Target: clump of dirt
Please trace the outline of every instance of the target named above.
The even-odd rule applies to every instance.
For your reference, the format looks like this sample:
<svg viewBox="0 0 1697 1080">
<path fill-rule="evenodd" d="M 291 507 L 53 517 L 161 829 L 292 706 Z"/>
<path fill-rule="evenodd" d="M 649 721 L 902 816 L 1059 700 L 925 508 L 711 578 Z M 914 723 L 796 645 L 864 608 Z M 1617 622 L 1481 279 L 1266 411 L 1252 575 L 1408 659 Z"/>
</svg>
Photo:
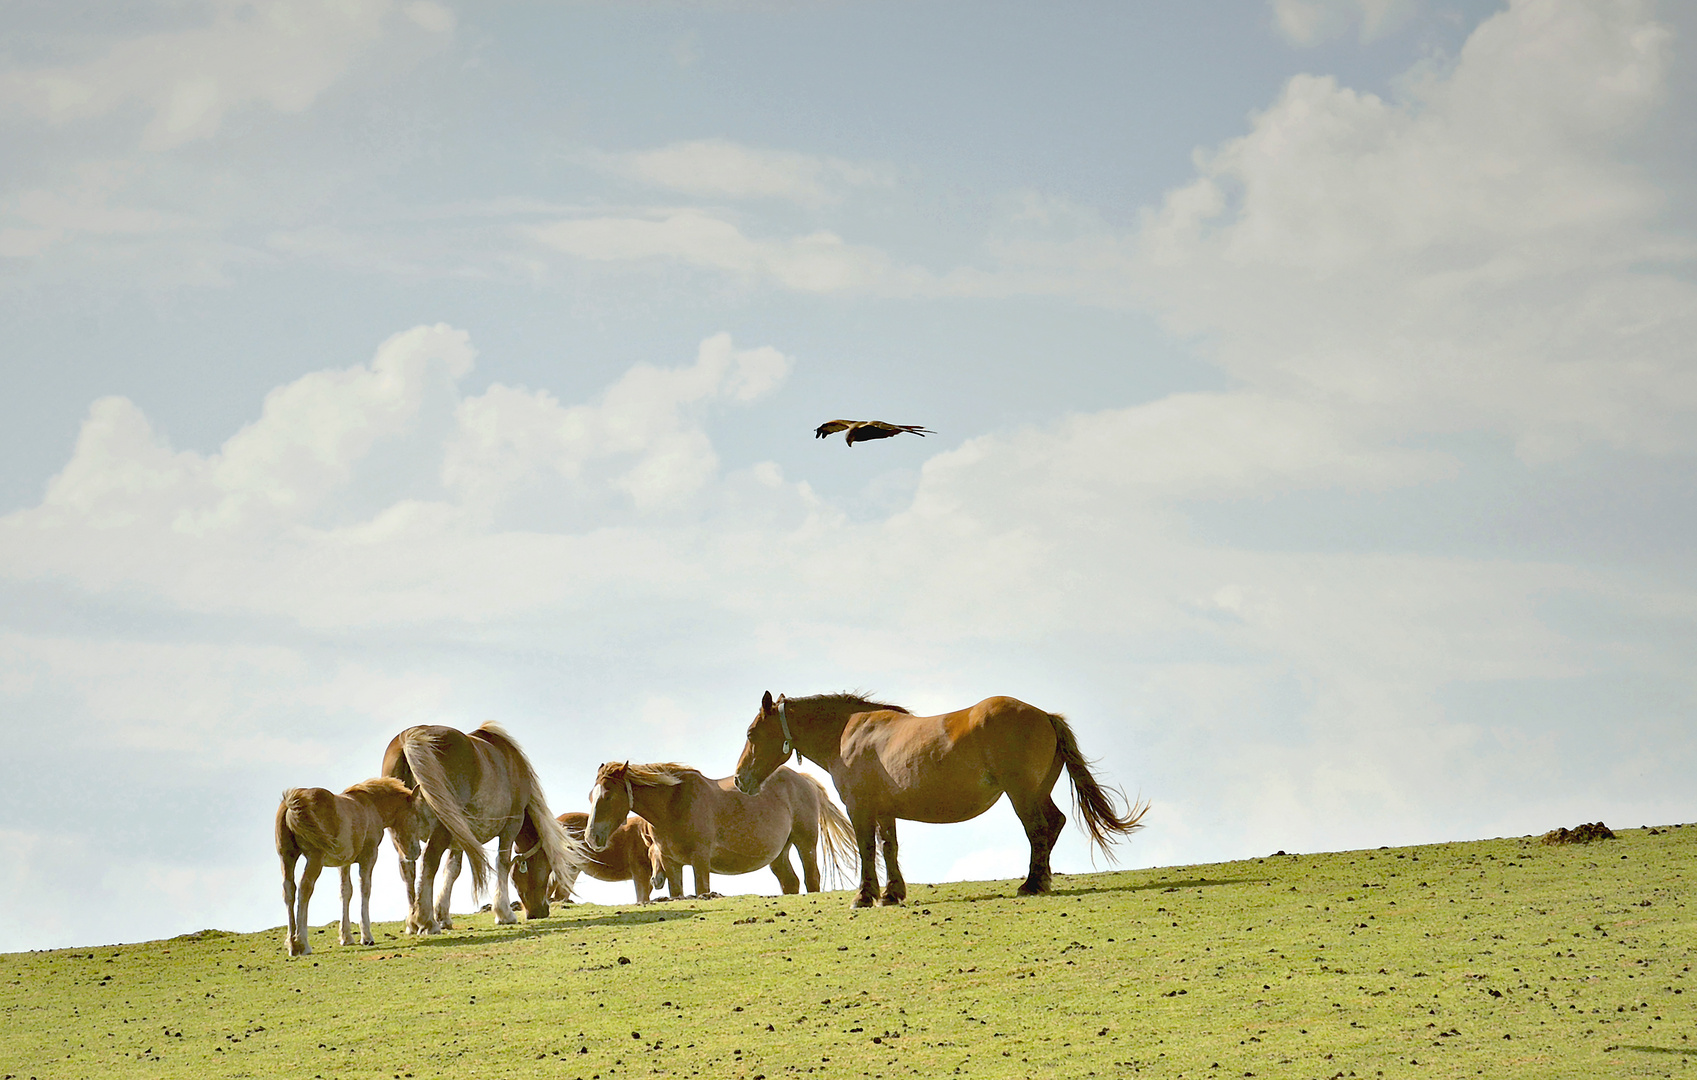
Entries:
<svg viewBox="0 0 1697 1080">
<path fill-rule="evenodd" d="M 1596 840 L 1615 839 L 1617 835 L 1603 823 L 1599 822 L 1583 824 L 1574 829 L 1562 827 L 1544 834 L 1540 841 L 1546 845 L 1578 843 L 1589 843 Z"/>
</svg>

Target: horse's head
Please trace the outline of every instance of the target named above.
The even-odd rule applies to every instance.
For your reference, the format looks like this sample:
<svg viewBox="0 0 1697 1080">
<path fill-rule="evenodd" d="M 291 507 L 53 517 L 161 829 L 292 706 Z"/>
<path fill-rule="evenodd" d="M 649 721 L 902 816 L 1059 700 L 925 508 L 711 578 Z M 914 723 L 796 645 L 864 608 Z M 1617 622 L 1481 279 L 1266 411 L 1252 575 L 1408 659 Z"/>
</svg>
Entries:
<svg viewBox="0 0 1697 1080">
<path fill-rule="evenodd" d="M 514 889 L 528 919 L 546 918 L 549 914 L 552 867 L 538 833 L 527 816 L 514 842 L 510 874 Z"/>
<path fill-rule="evenodd" d="M 768 777 L 789 758 L 793 747 L 786 710 L 788 704 L 782 695 L 776 701 L 768 690 L 763 696 L 760 711 L 747 730 L 745 745 L 739 757 L 735 777 L 735 786 L 745 795 L 757 794 Z"/>
<path fill-rule="evenodd" d="M 590 810 L 584 833 L 585 844 L 593 851 L 605 850 L 615 830 L 623 824 L 632 810 L 633 796 L 629 773 L 629 762 L 608 762 L 599 767 L 590 796 Z"/>
</svg>

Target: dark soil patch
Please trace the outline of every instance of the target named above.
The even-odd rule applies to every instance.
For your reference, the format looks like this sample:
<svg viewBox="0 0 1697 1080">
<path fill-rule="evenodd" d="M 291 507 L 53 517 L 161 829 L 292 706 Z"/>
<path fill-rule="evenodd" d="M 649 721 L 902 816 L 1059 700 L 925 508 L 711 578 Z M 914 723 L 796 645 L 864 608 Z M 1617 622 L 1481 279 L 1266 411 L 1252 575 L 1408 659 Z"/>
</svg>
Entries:
<svg viewBox="0 0 1697 1080">
<path fill-rule="evenodd" d="M 1544 834 L 1541 839 L 1542 844 L 1551 845 L 1555 844 L 1588 843 L 1598 840 L 1615 839 L 1617 835 L 1603 823 L 1599 822 L 1583 824 L 1574 829 L 1562 827 Z"/>
</svg>

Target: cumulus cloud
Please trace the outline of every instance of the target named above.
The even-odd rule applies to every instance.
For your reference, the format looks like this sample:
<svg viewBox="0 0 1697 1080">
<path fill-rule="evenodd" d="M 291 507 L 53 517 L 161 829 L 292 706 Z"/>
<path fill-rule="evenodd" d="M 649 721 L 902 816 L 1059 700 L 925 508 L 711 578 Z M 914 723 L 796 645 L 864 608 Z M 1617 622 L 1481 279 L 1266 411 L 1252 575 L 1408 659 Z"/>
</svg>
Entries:
<svg viewBox="0 0 1697 1080">
<path fill-rule="evenodd" d="M 788 375 L 791 360 L 772 348 L 739 349 L 722 333 L 704 341 L 693 364 L 675 369 L 637 364 L 594 402 L 567 407 L 550 394 L 497 384 L 468 397 L 457 386 L 475 362 L 466 334 L 440 325 L 398 333 L 380 346 L 370 364 L 308 374 L 267 394 L 260 416 L 208 455 L 172 449 L 130 400 L 113 397 L 93 403 L 68 464 L 52 479 L 41 505 L 0 519 L 0 542 L 11 578 L 51 577 L 94 590 L 140 585 L 196 610 L 286 614 L 318 625 L 518 610 L 553 602 L 581 587 L 568 579 L 538 590 L 536 560 L 631 558 L 646 542 L 608 537 L 534 536 L 501 531 L 504 511 L 523 519 L 537 481 L 558 481 L 542 493 L 552 505 L 596 507 L 601 524 L 617 519 L 620 505 L 651 515 L 682 505 L 718 475 L 719 461 L 701 425 L 706 407 L 746 405 L 771 393 Z M 377 605 L 357 595 L 374 588 L 388 598 Z M 110 550 L 117 534 L 135 541 Z"/>
<path fill-rule="evenodd" d="M 140 135 L 143 150 L 164 150 L 213 135 L 231 112 L 259 104 L 283 113 L 300 113 L 346 74 L 369 48 L 395 30 L 397 20 L 427 39 L 441 40 L 454 29 L 452 11 L 427 0 L 398 5 L 390 0 L 363 0 L 353 3 L 322 0 L 216 0 L 208 5 L 205 25 L 155 33 L 121 42 L 99 57 L 87 61 L 0 73 L 0 107 L 53 124 L 65 124 L 136 106 L 151 114 Z"/>
<path fill-rule="evenodd" d="M 505 497 L 513 487 L 541 471 L 580 481 L 591 463 L 612 459 L 620 464 L 609 484 L 626 493 L 639 508 L 657 508 L 699 490 L 718 473 L 718 459 L 704 430 L 685 421 L 685 412 L 716 399 L 747 403 L 769 394 L 787 375 L 792 361 L 773 348 L 736 350 L 728 333 L 704 340 L 693 366 L 669 370 L 641 364 L 629 371 L 595 403 L 566 408 L 550 393 L 498 385 L 458 406 L 456 432 L 446 448 L 442 477 L 449 488 L 465 500 L 482 502 Z"/>
<path fill-rule="evenodd" d="M 845 190 L 857 187 L 887 187 L 892 183 L 887 171 L 836 158 L 748 147 L 719 138 L 676 143 L 650 150 L 595 154 L 594 158 L 605 170 L 650 185 L 694 196 L 735 199 L 782 199 L 812 207 L 841 201 Z"/>
<path fill-rule="evenodd" d="M 1257 389 L 1335 403 L 1376 417 L 1386 436 L 1483 430 L 1506 434 L 1527 461 L 1543 461 L 1598 444 L 1656 453 L 1691 448 L 1697 377 L 1681 344 L 1693 334 L 1697 291 L 1669 265 L 1691 255 L 1655 230 L 1661 198 L 1639 173 L 1610 152 L 1661 98 L 1668 39 L 1643 4 L 1521 3 L 1485 22 L 1468 41 L 1451 75 L 1426 84 L 1415 99 L 1397 104 L 1310 75 L 1295 78 L 1245 135 L 1199 156 L 1199 175 L 1147 215 L 1139 240 L 1143 296 L 1181 332 L 1206 336 L 1224 368 Z"/>
</svg>

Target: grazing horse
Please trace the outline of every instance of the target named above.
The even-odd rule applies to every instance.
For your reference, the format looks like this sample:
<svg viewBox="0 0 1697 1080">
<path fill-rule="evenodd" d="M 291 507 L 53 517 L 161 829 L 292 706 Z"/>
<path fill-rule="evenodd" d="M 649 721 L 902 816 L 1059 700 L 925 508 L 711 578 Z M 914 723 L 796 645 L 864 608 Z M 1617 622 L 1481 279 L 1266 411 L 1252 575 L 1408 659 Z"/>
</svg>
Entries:
<svg viewBox="0 0 1697 1080">
<path fill-rule="evenodd" d="M 593 851 L 606 847 L 617 824 L 633 811 L 650 823 L 659 847 L 670 892 L 674 898 L 682 894 L 683 866 L 692 868 L 697 895 L 710 893 L 710 873 L 743 874 L 770 865 L 785 894 L 798 893 L 802 887 L 787 855 L 793 845 L 801 858 L 807 891 L 818 892 L 821 884 L 817 850 L 823 847 L 828 868 L 834 875 L 849 857 L 851 833 L 848 820 L 833 806 L 819 781 L 790 769 L 780 769 L 757 795 L 743 794 L 729 778 L 714 780 L 689 767 L 672 763 L 634 765 L 614 762 L 602 765 L 596 775 L 585 842 Z"/>
<path fill-rule="evenodd" d="M 403 820 L 414 811 L 413 791 L 399 780 L 384 776 L 357 783 L 338 795 L 321 788 L 291 788 L 284 792 L 275 818 L 275 845 L 282 864 L 284 901 L 288 913 L 286 942 L 289 956 L 310 954 L 308 907 L 318 877 L 324 866 L 340 867 L 342 910 L 339 940 L 342 945 L 353 944 L 350 915 L 352 893 L 351 866 L 357 863 L 360 869 L 361 911 L 361 944 L 374 944 L 370 921 L 371 876 L 385 828 L 405 828 Z M 306 861 L 299 883 L 298 900 L 295 879 L 296 862 L 304 856 Z"/>
<path fill-rule="evenodd" d="M 649 904 L 654 878 L 664 879 L 663 863 L 651 825 L 641 817 L 632 814 L 616 829 L 603 850 L 585 850 L 581 871 L 596 879 L 611 882 L 631 880 L 639 904 Z M 515 846 L 522 849 L 513 856 L 512 874 L 515 885 L 522 893 L 525 889 L 548 888 L 550 901 L 568 901 L 578 873 L 574 870 L 564 878 L 555 875 L 544 860 L 534 858 L 539 840 L 534 830 L 527 826 L 519 831 Z M 570 839 L 582 842 L 589 816 L 578 811 L 560 814 L 557 819 Z"/>
<path fill-rule="evenodd" d="M 1031 846 L 1029 875 L 1018 889 L 1021 894 L 1043 894 L 1051 888 L 1050 852 L 1066 820 L 1050 795 L 1063 767 L 1071 778 L 1077 810 L 1093 842 L 1112 860 L 1111 841 L 1137 829 L 1148 805 L 1135 803 L 1122 815 L 1109 791 L 1095 780 L 1066 720 L 1009 697 L 991 697 L 970 708 L 938 716 L 918 717 L 901 708 L 847 693 L 775 700 L 768 691 L 749 729 L 735 775 L 738 789 L 756 793 L 793 750 L 829 771 L 855 829 L 863 881 L 853 906 L 902 903 L 907 893 L 897 860 L 896 819 L 944 823 L 965 821 L 986 812 L 1005 792 L 1025 829 Z M 874 858 L 875 838 L 881 841 L 888 882 L 880 898 Z"/>
<path fill-rule="evenodd" d="M 527 824 L 541 847 L 532 850 L 562 879 L 581 861 L 581 846 L 568 839 L 549 809 L 531 764 L 514 741 L 495 723 L 486 723 L 468 734 L 443 726 L 414 726 L 398 734 L 386 748 L 382 771 L 418 788 L 424 805 L 419 808 L 420 825 L 413 833 L 394 832 L 409 900 L 408 933 L 433 933 L 452 928 L 449 905 L 452 886 L 460 866 L 460 856 L 470 863 L 475 896 L 482 893 L 491 867 L 482 845 L 492 838 L 498 840 L 496 920 L 503 924 L 517 922 L 508 899 L 508 870 L 515 839 Z M 539 888 L 520 887 L 520 900 L 528 918 L 542 918 L 550 913 L 546 877 Z M 443 854 L 453 852 L 438 902 L 432 903 L 433 882 Z M 420 865 L 419 841 L 426 841 Z"/>
</svg>

